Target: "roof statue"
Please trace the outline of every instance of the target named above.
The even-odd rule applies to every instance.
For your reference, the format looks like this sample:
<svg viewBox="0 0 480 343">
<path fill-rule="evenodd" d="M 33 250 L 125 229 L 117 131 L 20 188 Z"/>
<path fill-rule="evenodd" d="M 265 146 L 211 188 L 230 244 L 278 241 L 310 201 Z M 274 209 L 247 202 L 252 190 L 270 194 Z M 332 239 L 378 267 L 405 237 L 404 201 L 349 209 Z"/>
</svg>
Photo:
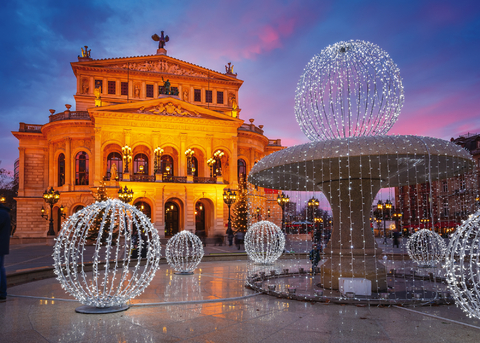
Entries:
<svg viewBox="0 0 480 343">
<path fill-rule="evenodd" d="M 166 42 L 170 41 L 169 40 L 169 36 L 164 36 L 164 31 L 161 31 L 161 35 L 160 37 L 156 34 L 152 35 L 152 39 L 159 42 L 159 49 L 164 49 Z"/>
<path fill-rule="evenodd" d="M 91 60 L 91 55 L 90 57 L 91 50 L 88 49 L 88 46 L 83 46 L 85 47 L 81 48 L 81 55 L 78 55 L 79 62 L 80 61 Z"/>
</svg>

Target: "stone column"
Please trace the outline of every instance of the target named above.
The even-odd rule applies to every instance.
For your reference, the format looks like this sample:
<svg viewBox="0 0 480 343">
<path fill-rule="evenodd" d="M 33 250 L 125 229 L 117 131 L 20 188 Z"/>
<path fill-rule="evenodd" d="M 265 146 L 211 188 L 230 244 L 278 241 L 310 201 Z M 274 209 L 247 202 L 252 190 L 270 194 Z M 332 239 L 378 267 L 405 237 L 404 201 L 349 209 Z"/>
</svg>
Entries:
<svg viewBox="0 0 480 343">
<path fill-rule="evenodd" d="M 94 89 L 95 85 L 94 82 L 94 78 L 92 75 L 89 79 L 89 87 L 88 94 L 90 95 L 94 94 Z"/>
<path fill-rule="evenodd" d="M 73 161 L 71 154 L 71 138 L 67 136 L 66 140 L 65 159 L 65 186 L 67 191 L 70 191 L 72 183 L 74 183 L 72 179 L 72 171 L 71 173 L 72 167 L 72 159 Z"/>
<path fill-rule="evenodd" d="M 232 136 L 231 145 L 231 149 L 232 153 L 230 157 L 230 161 L 229 165 L 230 169 L 229 182 L 231 188 L 235 189 L 238 187 L 237 162 L 238 157 L 237 154 L 237 149 L 238 137 L 236 136 Z"/>
<path fill-rule="evenodd" d="M 101 127 L 95 127 L 94 130 L 95 135 L 94 142 L 94 152 L 93 152 L 95 164 L 94 162 L 94 185 L 99 185 L 100 182 L 103 178 L 102 154 L 101 147 Z"/>
<path fill-rule="evenodd" d="M 19 183 L 18 196 L 20 197 L 25 195 L 25 148 L 23 147 L 19 147 Z"/>
<path fill-rule="evenodd" d="M 179 162 L 179 171 L 178 175 L 181 176 L 185 176 L 187 175 L 186 170 L 186 157 L 185 153 L 186 149 L 186 144 L 187 134 L 185 133 L 181 133 L 180 136 L 180 143 Z"/>
<path fill-rule="evenodd" d="M 210 168 L 206 162 L 209 159 L 213 156 L 213 151 L 212 153 L 213 147 L 213 135 L 211 134 L 207 134 L 206 136 L 207 140 L 206 147 L 206 154 L 204 166 L 205 167 L 204 172 L 205 177 L 210 177 Z"/>
<path fill-rule="evenodd" d="M 44 168 L 43 175 L 43 188 L 48 188 L 49 184 L 49 174 L 53 172 L 49 171 L 49 165 L 50 161 L 49 156 L 49 148 L 47 147 L 45 148 L 43 148 L 43 164 Z"/>
<path fill-rule="evenodd" d="M 55 166 L 54 155 L 53 143 L 50 141 L 48 141 L 48 153 L 49 151 L 48 158 L 48 167 L 49 165 L 48 172 L 48 187 L 53 187 L 54 185 L 54 181 L 55 169 L 59 166 Z"/>
</svg>

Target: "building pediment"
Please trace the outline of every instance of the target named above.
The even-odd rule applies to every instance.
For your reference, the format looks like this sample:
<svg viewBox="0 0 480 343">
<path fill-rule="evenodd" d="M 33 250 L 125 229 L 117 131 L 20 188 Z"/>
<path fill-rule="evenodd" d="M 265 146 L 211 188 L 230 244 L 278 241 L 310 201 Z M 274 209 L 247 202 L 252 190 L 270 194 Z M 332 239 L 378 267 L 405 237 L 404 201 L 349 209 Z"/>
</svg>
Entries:
<svg viewBox="0 0 480 343">
<path fill-rule="evenodd" d="M 75 62 L 71 64 L 76 75 L 77 69 L 89 68 L 115 70 L 125 72 L 156 73 L 168 76 L 169 75 L 183 76 L 199 78 L 207 78 L 228 81 L 237 81 L 244 82 L 229 74 L 225 74 L 177 59 L 169 56 L 161 55 L 147 56 L 124 58 Z"/>
<path fill-rule="evenodd" d="M 238 122 L 240 126 L 243 121 L 239 119 L 189 103 L 181 100 L 175 96 L 162 96 L 161 98 L 145 101 L 141 101 L 124 104 L 90 108 L 88 111 L 94 115 L 104 113 L 142 114 L 160 116 L 197 118 L 202 119 L 211 119 Z"/>
</svg>

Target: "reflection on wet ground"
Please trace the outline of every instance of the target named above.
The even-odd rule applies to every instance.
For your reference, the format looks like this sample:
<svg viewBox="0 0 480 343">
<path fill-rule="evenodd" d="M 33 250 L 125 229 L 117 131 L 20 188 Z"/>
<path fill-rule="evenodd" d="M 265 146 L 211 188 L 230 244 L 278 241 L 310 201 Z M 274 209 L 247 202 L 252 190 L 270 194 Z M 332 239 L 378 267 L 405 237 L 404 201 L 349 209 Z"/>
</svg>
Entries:
<svg viewBox="0 0 480 343">
<path fill-rule="evenodd" d="M 9 297 L 6 303 L 0 303 L 0 332 L 3 342 L 167 342 L 173 341 L 198 342 L 414 342 L 478 342 L 480 338 L 480 321 L 468 318 L 454 306 L 422 306 L 403 308 L 391 306 L 361 306 L 303 302 L 263 295 L 250 296 L 255 293 L 244 287 L 246 275 L 261 268 L 246 261 L 201 263 L 194 275 L 175 275 L 166 265 L 162 267 L 145 293 L 131 301 L 132 307 L 124 312 L 96 315 L 79 314 L 74 311 L 80 304 L 75 301 L 61 301 L 74 298 L 65 294 L 55 279 L 42 280 L 10 288 L 9 295 L 23 295 L 52 298 L 45 299 Z M 279 287 L 287 287 L 291 284 L 300 289 L 310 289 L 317 281 L 304 275 L 294 275 Z M 309 268 L 308 260 L 296 260 L 288 262 L 288 269 Z M 274 266 L 281 271 L 287 264 Z"/>
</svg>

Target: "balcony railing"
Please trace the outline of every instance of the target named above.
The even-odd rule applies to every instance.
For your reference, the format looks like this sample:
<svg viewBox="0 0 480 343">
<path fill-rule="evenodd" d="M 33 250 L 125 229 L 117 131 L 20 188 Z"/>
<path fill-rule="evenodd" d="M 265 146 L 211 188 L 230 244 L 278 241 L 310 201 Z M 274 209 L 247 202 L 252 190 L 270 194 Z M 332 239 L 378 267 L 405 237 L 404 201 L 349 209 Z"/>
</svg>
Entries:
<svg viewBox="0 0 480 343">
<path fill-rule="evenodd" d="M 193 178 L 193 182 L 196 183 L 214 184 L 217 182 L 217 181 L 216 177 L 200 177 L 194 176 Z"/>
<path fill-rule="evenodd" d="M 32 124 L 28 124 L 21 122 L 20 125 L 19 132 L 28 132 L 41 133 L 41 129 L 43 125 Z"/>
<path fill-rule="evenodd" d="M 132 174 L 130 178 L 131 181 L 142 182 L 155 182 L 155 177 L 154 175 L 150 175 Z"/>
<path fill-rule="evenodd" d="M 165 176 L 165 174 L 162 178 L 163 183 L 164 182 L 181 183 L 187 183 L 187 177 L 185 176 Z"/>
<path fill-rule="evenodd" d="M 55 114 L 49 116 L 49 122 L 59 121 L 62 120 L 72 120 L 76 119 L 85 120 L 90 120 L 90 115 L 89 117 L 88 111 L 64 111 L 66 112 L 62 112 Z"/>
</svg>

